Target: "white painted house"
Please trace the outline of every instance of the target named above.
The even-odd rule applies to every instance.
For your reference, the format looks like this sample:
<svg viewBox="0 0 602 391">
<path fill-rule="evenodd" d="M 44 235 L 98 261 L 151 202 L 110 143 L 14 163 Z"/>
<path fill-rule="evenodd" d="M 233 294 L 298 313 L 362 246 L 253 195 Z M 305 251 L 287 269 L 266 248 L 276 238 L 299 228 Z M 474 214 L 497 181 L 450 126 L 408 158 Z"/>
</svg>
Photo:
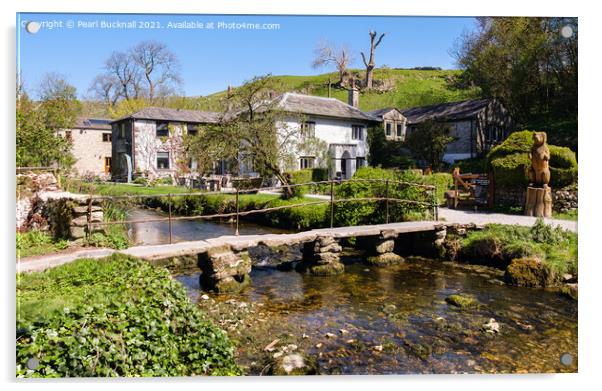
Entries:
<svg viewBox="0 0 602 391">
<path fill-rule="evenodd" d="M 283 117 L 279 126 L 279 133 L 294 134 L 297 142 L 303 146 L 303 140 L 314 138 L 320 141 L 326 149 L 328 162 L 324 162 L 324 155 L 320 156 L 314 148 L 307 150 L 297 149 L 294 166 L 285 168 L 294 170 L 318 167 L 330 167 L 332 177 L 350 178 L 358 168 L 367 165 L 367 159 L 369 152 L 367 137 L 367 127 L 376 125 L 379 120 L 361 111 L 357 107 L 359 92 L 353 88 L 349 92 L 349 105 L 337 99 L 313 96 L 294 93 L 286 93 L 277 98 L 277 108 L 282 111 Z"/>
</svg>

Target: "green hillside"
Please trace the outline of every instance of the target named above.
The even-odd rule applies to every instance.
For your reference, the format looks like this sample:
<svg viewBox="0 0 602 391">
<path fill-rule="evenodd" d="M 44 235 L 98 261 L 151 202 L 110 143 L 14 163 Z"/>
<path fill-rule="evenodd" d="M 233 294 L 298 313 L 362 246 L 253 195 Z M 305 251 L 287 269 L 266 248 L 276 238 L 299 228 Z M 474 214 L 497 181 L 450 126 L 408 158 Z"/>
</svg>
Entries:
<svg viewBox="0 0 602 391">
<path fill-rule="evenodd" d="M 479 88 L 461 89 L 454 87 L 454 80 L 461 72 L 456 70 L 421 70 L 381 68 L 375 70 L 374 77 L 375 83 L 387 85 L 382 90 L 362 91 L 360 97 L 360 109 L 366 111 L 388 107 L 406 108 L 476 98 L 480 96 Z M 305 76 L 283 75 L 273 77 L 279 87 L 280 92 L 295 92 L 318 96 L 328 96 L 329 77 L 331 81 L 331 96 L 347 103 L 347 90 L 333 85 L 338 81 L 337 73 L 325 73 L 325 74 Z M 153 104 L 174 108 L 197 110 L 217 111 L 221 110 L 220 102 L 225 96 L 226 90 L 202 97 L 177 97 L 169 98 L 162 102 Z M 121 117 L 125 112 L 136 111 L 146 105 L 143 101 L 128 105 L 121 103 L 124 107 L 116 108 Z M 98 116 L 109 115 L 97 105 L 92 105 L 93 102 L 86 102 L 90 112 Z M 365 71 L 358 69 L 349 71 L 358 79 L 363 79 Z"/>
<path fill-rule="evenodd" d="M 374 78 L 388 86 L 385 91 L 378 91 L 362 92 L 360 96 L 360 108 L 365 111 L 388 107 L 405 108 L 475 98 L 480 96 L 479 88 L 459 89 L 454 87 L 453 82 L 460 72 L 456 70 L 420 70 L 398 69 L 376 69 Z M 285 75 L 273 76 L 282 91 L 295 92 L 318 96 L 328 96 L 328 85 L 329 77 L 333 86 L 337 81 L 339 76 L 335 73 L 328 73 L 319 75 L 303 76 Z M 219 106 L 219 100 L 225 96 L 225 90 L 205 97 L 197 97 L 175 98 L 167 103 L 171 107 L 206 110 L 217 110 Z M 331 96 L 347 103 L 347 89 L 331 87 Z M 363 70 L 350 70 L 356 78 L 363 78 L 364 74 Z"/>
</svg>

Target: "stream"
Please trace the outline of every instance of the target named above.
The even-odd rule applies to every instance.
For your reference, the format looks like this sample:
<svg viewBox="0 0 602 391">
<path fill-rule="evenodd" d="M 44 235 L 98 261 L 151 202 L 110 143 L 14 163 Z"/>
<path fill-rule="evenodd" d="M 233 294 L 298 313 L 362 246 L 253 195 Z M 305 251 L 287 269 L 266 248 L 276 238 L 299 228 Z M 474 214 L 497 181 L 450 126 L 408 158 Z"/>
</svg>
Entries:
<svg viewBox="0 0 602 391">
<path fill-rule="evenodd" d="M 488 267 L 447 262 L 417 257 L 408 257 L 402 265 L 385 267 L 366 266 L 361 253 L 347 251 L 341 260 L 345 263 L 345 273 L 337 276 L 322 277 L 274 267 L 284 259 L 288 261 L 300 259 L 299 248 L 291 248 L 289 254 L 271 253 L 264 248 L 250 253 L 255 264 L 250 276 L 253 282 L 242 293 L 217 295 L 200 290 L 198 274 L 175 276 L 186 287 L 190 296 L 213 321 L 226 331 L 236 347 L 236 359 L 247 375 L 267 374 L 276 356 L 293 353 L 302 354 L 322 374 L 494 373 L 577 372 L 577 302 L 549 290 L 514 287 L 502 283 L 503 271 Z M 195 240 L 234 234 L 234 225 L 214 222 L 178 221 L 172 225 L 175 240 Z M 144 223 L 131 228 L 133 238 L 146 244 L 166 243 L 168 239 L 167 223 Z M 471 295 L 479 304 L 469 308 L 457 308 L 444 300 L 452 294 Z M 240 226 L 240 234 L 276 233 L 281 231 L 243 222 Z M 156 217 L 159 211 L 136 209 L 129 218 Z M 561 364 L 560 356 L 569 353 L 573 359 L 569 365 Z M 492 320 L 498 325 L 497 333 L 484 326 Z"/>
</svg>

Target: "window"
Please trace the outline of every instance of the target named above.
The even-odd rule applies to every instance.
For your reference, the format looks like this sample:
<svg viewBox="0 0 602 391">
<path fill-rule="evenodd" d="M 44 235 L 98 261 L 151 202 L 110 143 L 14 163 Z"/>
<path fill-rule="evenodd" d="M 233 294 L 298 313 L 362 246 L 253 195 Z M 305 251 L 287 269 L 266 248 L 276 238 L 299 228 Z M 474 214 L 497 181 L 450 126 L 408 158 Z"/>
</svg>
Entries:
<svg viewBox="0 0 602 391">
<path fill-rule="evenodd" d="M 120 125 L 119 123 L 119 136 L 121 139 L 125 139 L 126 138 L 125 129 L 125 123 L 121 123 Z"/>
<path fill-rule="evenodd" d="M 363 126 L 361 125 L 352 125 L 352 139 L 355 140 L 363 140 Z"/>
<path fill-rule="evenodd" d="M 105 142 L 111 142 L 112 139 L 111 134 L 112 133 L 102 133 L 102 141 Z"/>
<path fill-rule="evenodd" d="M 309 138 L 311 138 L 315 137 L 315 122 L 311 122 L 307 121 L 301 124 L 301 132 L 302 136 Z"/>
<path fill-rule="evenodd" d="M 188 135 L 192 136 L 196 136 L 198 133 L 198 124 L 190 123 L 188 124 L 187 125 L 187 131 Z"/>
<path fill-rule="evenodd" d="M 169 159 L 169 152 L 157 152 L 157 168 L 160 169 L 169 169 L 170 164 Z"/>
<path fill-rule="evenodd" d="M 156 124 L 156 136 L 159 137 L 166 137 L 169 135 L 169 131 L 168 127 L 169 123 L 167 122 L 161 122 L 157 121 Z"/>
<path fill-rule="evenodd" d="M 358 169 L 362 167 L 366 166 L 366 162 L 365 157 L 357 157 L 356 160 L 356 169 Z"/>
<path fill-rule="evenodd" d="M 397 137 L 401 138 L 403 135 L 402 128 L 403 130 L 402 123 L 398 122 L 396 125 L 396 133 Z"/>
<path fill-rule="evenodd" d="M 392 134 L 392 123 L 387 121 L 385 124 L 385 132 L 386 136 L 391 136 Z"/>
<path fill-rule="evenodd" d="M 72 131 L 65 131 L 65 139 L 71 142 L 73 141 L 72 135 Z"/>
<path fill-rule="evenodd" d="M 314 168 L 315 157 L 301 157 L 300 160 L 300 169 L 305 169 Z"/>
</svg>

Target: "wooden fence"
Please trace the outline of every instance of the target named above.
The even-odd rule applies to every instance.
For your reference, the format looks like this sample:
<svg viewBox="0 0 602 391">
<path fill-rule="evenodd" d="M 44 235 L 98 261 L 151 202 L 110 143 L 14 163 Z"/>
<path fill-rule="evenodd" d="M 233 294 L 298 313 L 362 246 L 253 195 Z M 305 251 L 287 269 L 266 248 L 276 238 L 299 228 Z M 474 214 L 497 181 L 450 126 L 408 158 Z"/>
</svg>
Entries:
<svg viewBox="0 0 602 391">
<path fill-rule="evenodd" d="M 133 224 L 155 222 L 168 222 L 169 228 L 169 243 L 172 244 L 172 222 L 183 220 L 206 220 L 218 218 L 234 218 L 236 226 L 236 235 L 239 235 L 239 223 L 240 217 L 261 213 L 267 213 L 279 210 L 312 205 L 330 204 L 330 227 L 334 227 L 334 207 L 336 203 L 353 202 L 385 202 L 385 223 L 389 223 L 390 217 L 389 209 L 390 203 L 399 203 L 414 204 L 431 211 L 434 220 L 438 220 L 438 211 L 437 188 L 433 185 L 428 185 L 385 179 L 347 179 L 345 180 L 332 180 L 295 184 L 280 186 L 236 190 L 230 193 L 218 192 L 197 192 L 170 194 L 142 194 L 138 195 L 98 196 L 90 194 L 87 200 L 88 205 L 87 218 L 87 232 L 91 233 L 94 226 L 105 226 L 119 224 Z M 92 222 L 92 206 L 95 201 L 138 199 L 144 198 L 168 198 L 168 217 L 137 220 L 128 220 L 97 222 Z M 320 185 L 322 184 L 329 185 L 330 189 L 329 198 L 284 205 L 259 209 L 240 211 L 239 195 L 253 193 L 260 191 L 284 191 L 286 187 L 291 188 L 303 186 Z M 235 195 L 235 212 L 212 214 L 208 215 L 174 216 L 172 212 L 173 197 L 201 197 L 218 194 L 223 195 Z M 353 182 L 378 183 L 384 184 L 384 196 L 348 198 L 336 198 L 335 186 Z M 390 197 L 390 186 L 407 186 L 421 189 L 425 191 L 428 201 L 413 200 Z"/>
</svg>

